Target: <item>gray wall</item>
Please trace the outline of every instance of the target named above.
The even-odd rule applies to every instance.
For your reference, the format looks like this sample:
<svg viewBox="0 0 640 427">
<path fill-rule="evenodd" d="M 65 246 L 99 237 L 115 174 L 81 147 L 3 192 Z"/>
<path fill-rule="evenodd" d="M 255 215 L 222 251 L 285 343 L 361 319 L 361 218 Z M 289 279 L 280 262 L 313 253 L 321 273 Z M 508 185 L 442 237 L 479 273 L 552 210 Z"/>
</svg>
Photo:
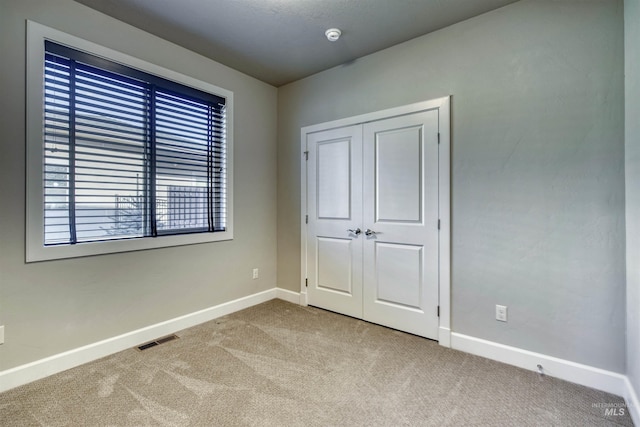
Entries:
<svg viewBox="0 0 640 427">
<path fill-rule="evenodd" d="M 278 123 L 278 286 L 299 291 L 300 211 L 300 127 L 452 94 L 452 323 L 453 331 L 618 372 L 625 372 L 625 290 L 623 68 L 623 1 L 562 1 L 525 0 L 280 88 Z M 509 306 L 509 323 L 494 320 L 494 304 Z"/>
<path fill-rule="evenodd" d="M 2 0 L 0 7 L 1 82 L 0 119 L 0 323 L 6 327 L 6 343 L 0 346 L 0 371 L 257 292 L 276 286 L 276 125 L 277 89 L 108 17 L 70 0 Z M 48 262 L 25 264 L 24 220 L 25 216 L 25 19 L 29 19 L 231 90 L 235 93 L 235 237 L 233 241 Z M 253 267 L 260 267 L 260 280 L 251 280 Z"/>
<path fill-rule="evenodd" d="M 624 0 L 625 18 L 625 160 L 626 185 L 627 275 L 627 374 L 638 396 L 640 397 L 640 53 L 638 49 L 640 38 L 640 0 Z"/>
</svg>

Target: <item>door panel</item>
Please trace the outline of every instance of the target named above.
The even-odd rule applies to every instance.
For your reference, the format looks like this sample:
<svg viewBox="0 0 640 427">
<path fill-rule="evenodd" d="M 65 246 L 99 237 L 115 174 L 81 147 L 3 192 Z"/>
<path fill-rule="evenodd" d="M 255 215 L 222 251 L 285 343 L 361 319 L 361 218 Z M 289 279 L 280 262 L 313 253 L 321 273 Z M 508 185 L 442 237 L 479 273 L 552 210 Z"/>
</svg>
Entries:
<svg viewBox="0 0 640 427">
<path fill-rule="evenodd" d="M 420 222 L 421 218 L 422 194 L 421 160 L 422 142 L 421 134 L 422 126 L 416 126 L 408 128 L 377 132 L 376 137 L 375 157 L 376 165 L 376 221 L 391 221 Z"/>
<path fill-rule="evenodd" d="M 431 110 L 414 114 L 364 124 L 363 167 L 364 187 L 363 229 L 371 229 L 376 233 L 364 237 L 363 308 L 363 319 L 437 340 L 438 320 L 437 315 L 438 295 L 438 110 Z"/>
<path fill-rule="evenodd" d="M 352 139 L 339 139 L 337 140 L 321 141 L 317 142 L 317 188 L 318 192 L 317 217 L 321 219 L 351 219 L 351 190 L 349 185 L 351 170 L 351 161 L 350 157 Z"/>
<path fill-rule="evenodd" d="M 377 279 L 375 283 L 377 287 L 376 292 L 376 303 L 384 303 L 396 305 L 406 308 L 420 309 L 422 292 L 423 248 L 419 246 L 374 242 L 375 262 Z M 396 285 L 402 283 L 402 288 Z"/>
<path fill-rule="evenodd" d="M 317 288 L 352 295 L 353 266 L 351 262 L 352 258 L 352 239 L 341 239 L 317 237 Z"/>
<path fill-rule="evenodd" d="M 362 220 L 362 125 L 354 126 L 307 134 L 307 148 L 309 155 L 307 163 L 308 183 L 307 193 L 309 220 L 308 229 L 308 284 L 307 291 L 310 304 L 355 317 L 362 318 L 362 238 L 347 230 L 361 228 Z"/>
</svg>

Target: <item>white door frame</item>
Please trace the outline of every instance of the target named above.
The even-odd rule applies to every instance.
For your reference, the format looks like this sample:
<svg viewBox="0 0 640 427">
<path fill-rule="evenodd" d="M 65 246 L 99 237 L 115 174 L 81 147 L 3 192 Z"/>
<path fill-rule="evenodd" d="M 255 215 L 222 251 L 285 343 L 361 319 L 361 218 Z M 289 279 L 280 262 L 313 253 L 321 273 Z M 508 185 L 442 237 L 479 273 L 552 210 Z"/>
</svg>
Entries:
<svg viewBox="0 0 640 427">
<path fill-rule="evenodd" d="M 451 291 L 450 246 L 450 157 L 451 153 L 450 128 L 450 96 L 441 98 L 337 120 L 304 127 L 301 130 L 301 203 L 301 304 L 307 305 L 307 290 L 306 286 L 307 272 L 307 165 L 306 161 L 307 141 L 307 134 L 325 130 L 360 124 L 414 113 L 422 111 L 438 109 L 439 114 L 438 122 L 439 130 L 439 142 L 438 199 L 440 224 L 439 243 L 439 281 L 438 285 L 440 314 L 439 320 L 438 339 L 440 346 L 451 347 Z"/>
</svg>

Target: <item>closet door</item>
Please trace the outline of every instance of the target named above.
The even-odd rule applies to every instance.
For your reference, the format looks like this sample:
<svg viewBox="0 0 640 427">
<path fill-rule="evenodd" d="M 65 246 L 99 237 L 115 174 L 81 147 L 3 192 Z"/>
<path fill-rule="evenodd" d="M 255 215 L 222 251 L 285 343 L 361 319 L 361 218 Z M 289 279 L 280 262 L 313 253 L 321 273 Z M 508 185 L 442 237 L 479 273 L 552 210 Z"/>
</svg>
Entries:
<svg viewBox="0 0 640 427">
<path fill-rule="evenodd" d="M 429 338 L 438 339 L 439 232 L 438 227 L 438 110 L 434 109 L 353 126 L 307 133 L 307 211 L 309 216 L 307 230 L 307 291 L 309 304 Z"/>
<path fill-rule="evenodd" d="M 363 167 L 364 173 L 363 251 L 364 303 L 363 318 L 369 321 L 433 339 L 438 338 L 438 246 L 439 242 L 438 219 L 438 109 L 372 122 L 364 125 Z"/>
<path fill-rule="evenodd" d="M 308 217 L 307 240 L 307 288 L 309 304 L 362 319 L 362 269 L 363 239 L 359 229 L 362 225 L 362 125 L 341 128 L 307 134 L 307 148 L 308 152 L 307 167 L 307 207 Z"/>
</svg>

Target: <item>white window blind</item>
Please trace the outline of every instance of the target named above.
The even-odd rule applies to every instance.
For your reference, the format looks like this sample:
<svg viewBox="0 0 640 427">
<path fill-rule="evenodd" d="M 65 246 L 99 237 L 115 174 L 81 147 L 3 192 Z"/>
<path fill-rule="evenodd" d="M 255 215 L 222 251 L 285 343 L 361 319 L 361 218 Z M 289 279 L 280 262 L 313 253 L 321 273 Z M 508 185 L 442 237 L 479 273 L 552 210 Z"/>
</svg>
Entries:
<svg viewBox="0 0 640 427">
<path fill-rule="evenodd" d="M 51 42 L 45 42 L 44 102 L 44 246 L 194 233 L 226 231 L 226 176 L 225 99 L 220 97 Z"/>
</svg>

